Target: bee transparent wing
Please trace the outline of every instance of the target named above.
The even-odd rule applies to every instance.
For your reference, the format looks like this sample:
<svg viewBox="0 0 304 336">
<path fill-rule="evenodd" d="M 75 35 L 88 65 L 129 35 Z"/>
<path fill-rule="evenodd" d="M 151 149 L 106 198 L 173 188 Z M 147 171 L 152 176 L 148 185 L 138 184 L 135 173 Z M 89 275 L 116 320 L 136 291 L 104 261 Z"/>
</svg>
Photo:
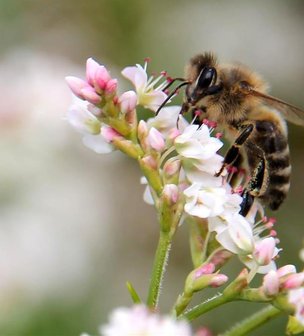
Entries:
<svg viewBox="0 0 304 336">
<path fill-rule="evenodd" d="M 286 120 L 297 125 L 302 126 L 304 127 L 304 111 L 298 108 L 279 99 L 262 93 L 253 89 L 250 89 L 250 93 L 255 96 L 261 97 L 265 102 L 266 104 L 267 105 L 279 111 Z"/>
</svg>

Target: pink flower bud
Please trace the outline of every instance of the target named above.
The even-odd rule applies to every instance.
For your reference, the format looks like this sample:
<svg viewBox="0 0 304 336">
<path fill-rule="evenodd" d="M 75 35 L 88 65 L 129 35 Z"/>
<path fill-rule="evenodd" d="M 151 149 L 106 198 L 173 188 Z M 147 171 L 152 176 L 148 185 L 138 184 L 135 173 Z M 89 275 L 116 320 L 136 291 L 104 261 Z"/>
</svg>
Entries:
<svg viewBox="0 0 304 336">
<path fill-rule="evenodd" d="M 142 161 L 143 165 L 153 170 L 157 169 L 157 163 L 153 157 L 151 156 L 147 156 L 140 160 Z"/>
<path fill-rule="evenodd" d="M 296 273 L 298 274 L 293 274 L 288 277 L 284 284 L 284 287 L 287 289 L 297 289 L 301 287 L 304 282 L 304 273 Z"/>
<path fill-rule="evenodd" d="M 97 104 L 101 102 L 101 98 L 96 92 L 93 88 L 88 86 L 82 89 L 81 90 L 81 94 L 83 95 L 84 99 L 88 101 L 93 104 Z"/>
<path fill-rule="evenodd" d="M 138 125 L 138 135 L 142 138 L 143 138 L 147 137 L 148 133 L 148 129 L 147 124 L 144 120 L 140 120 L 139 124 Z"/>
<path fill-rule="evenodd" d="M 165 165 L 163 171 L 164 169 L 164 173 L 167 177 L 171 177 L 177 174 L 179 171 L 181 167 L 181 161 L 179 160 L 175 160 L 175 161 L 167 163 Z"/>
<path fill-rule="evenodd" d="M 271 270 L 269 273 L 264 276 L 263 281 L 263 291 L 266 296 L 273 296 L 279 293 L 279 278 L 276 272 L 277 271 Z"/>
<path fill-rule="evenodd" d="M 286 265 L 282 267 L 277 270 L 277 274 L 280 279 L 282 277 L 289 274 L 293 274 L 296 273 L 296 267 L 293 265 Z"/>
<path fill-rule="evenodd" d="M 98 86 L 101 90 L 105 90 L 107 84 L 111 79 L 110 75 L 106 68 L 102 65 L 98 67 L 95 74 L 95 81 Z"/>
<path fill-rule="evenodd" d="M 201 277 L 202 275 L 211 274 L 213 273 L 215 269 L 215 265 L 211 263 L 204 265 L 198 269 L 197 269 L 193 275 L 194 279 Z"/>
<path fill-rule="evenodd" d="M 125 92 L 119 97 L 118 102 L 120 105 L 120 109 L 122 113 L 125 113 L 133 111 L 136 107 L 137 103 L 137 96 L 135 92 L 133 91 L 129 91 Z"/>
<path fill-rule="evenodd" d="M 105 139 L 109 142 L 112 142 L 115 137 L 120 136 L 122 135 L 116 131 L 116 130 L 111 127 L 107 126 L 103 126 L 101 129 L 101 133 Z"/>
<path fill-rule="evenodd" d="M 81 91 L 84 88 L 86 88 L 90 86 L 84 81 L 83 80 L 76 77 L 70 76 L 66 76 L 65 79 L 72 92 L 79 98 L 82 99 L 84 99 L 83 95 Z"/>
<path fill-rule="evenodd" d="M 117 79 L 111 79 L 111 80 L 107 82 L 105 90 L 105 96 L 108 98 L 114 97 L 116 95 L 117 83 Z"/>
<path fill-rule="evenodd" d="M 173 184 L 168 184 L 166 185 L 165 185 L 162 193 L 172 205 L 177 203 L 179 196 L 179 191 L 177 186 Z"/>
<path fill-rule="evenodd" d="M 216 275 L 212 278 L 210 282 L 210 286 L 215 288 L 220 286 L 224 284 L 224 283 L 228 281 L 228 277 L 226 275 L 222 274 L 218 274 Z"/>
<path fill-rule="evenodd" d="M 151 147 L 152 148 L 159 152 L 161 152 L 165 149 L 166 145 L 165 141 L 162 135 L 158 130 L 153 127 L 152 127 L 149 132 L 148 136 L 148 140 Z"/>
<path fill-rule="evenodd" d="M 213 336 L 213 335 L 210 329 L 206 327 L 203 327 L 199 328 L 195 334 L 195 336 Z"/>
<path fill-rule="evenodd" d="M 94 83 L 97 70 L 98 69 L 100 65 L 92 58 L 89 58 L 86 63 L 86 72 L 87 82 L 93 87 L 94 87 Z"/>
<path fill-rule="evenodd" d="M 275 242 L 274 238 L 270 237 L 262 240 L 258 246 L 256 248 L 254 253 L 257 263 L 262 266 L 263 265 L 268 265 L 274 256 L 275 250 Z"/>
</svg>

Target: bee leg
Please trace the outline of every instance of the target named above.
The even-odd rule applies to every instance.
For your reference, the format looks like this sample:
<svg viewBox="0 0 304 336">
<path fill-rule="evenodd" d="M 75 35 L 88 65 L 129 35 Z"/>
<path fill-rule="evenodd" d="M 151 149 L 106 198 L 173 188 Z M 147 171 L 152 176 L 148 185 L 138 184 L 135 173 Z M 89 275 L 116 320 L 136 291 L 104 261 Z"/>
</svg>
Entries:
<svg viewBox="0 0 304 336">
<path fill-rule="evenodd" d="M 240 148 L 246 141 L 251 134 L 254 129 L 254 125 L 252 124 L 248 124 L 243 126 L 244 128 L 242 132 L 237 138 L 234 143 L 227 152 L 225 156 L 223 164 L 219 172 L 215 174 L 216 177 L 220 176 L 223 171 L 227 165 L 230 165 L 234 163 L 238 156 L 240 151 Z"/>
<path fill-rule="evenodd" d="M 247 189 L 244 189 L 241 195 L 241 196 L 243 199 L 240 205 L 241 209 L 239 212 L 239 213 L 245 217 L 248 213 L 251 208 L 252 205 L 254 201 L 254 196 L 253 196 L 249 193 Z"/>
</svg>

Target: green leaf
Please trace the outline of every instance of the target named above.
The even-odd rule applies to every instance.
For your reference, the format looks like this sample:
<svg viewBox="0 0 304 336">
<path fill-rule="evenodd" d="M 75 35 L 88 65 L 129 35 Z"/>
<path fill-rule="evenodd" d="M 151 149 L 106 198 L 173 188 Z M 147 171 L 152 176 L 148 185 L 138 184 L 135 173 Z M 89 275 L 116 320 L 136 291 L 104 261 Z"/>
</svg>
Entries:
<svg viewBox="0 0 304 336">
<path fill-rule="evenodd" d="M 135 304 L 141 304 L 141 301 L 138 294 L 137 293 L 134 288 L 128 280 L 126 283 L 126 284 L 132 299 Z"/>
</svg>

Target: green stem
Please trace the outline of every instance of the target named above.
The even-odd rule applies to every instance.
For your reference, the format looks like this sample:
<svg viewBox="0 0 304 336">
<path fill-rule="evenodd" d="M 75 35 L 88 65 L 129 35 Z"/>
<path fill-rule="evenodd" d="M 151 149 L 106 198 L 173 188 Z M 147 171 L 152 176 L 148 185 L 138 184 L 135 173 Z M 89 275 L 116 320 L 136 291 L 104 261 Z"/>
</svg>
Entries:
<svg viewBox="0 0 304 336">
<path fill-rule="evenodd" d="M 248 335 L 248 333 L 256 329 L 264 324 L 268 322 L 275 317 L 282 313 L 283 312 L 270 305 L 264 309 L 254 314 L 248 318 L 244 320 L 239 323 L 234 327 L 227 332 L 221 335 L 224 336 L 237 336 Z"/>
<path fill-rule="evenodd" d="M 157 249 L 154 262 L 150 284 L 147 301 L 147 306 L 153 309 L 157 308 L 159 296 L 161 288 L 166 265 L 169 254 L 170 249 L 173 236 L 170 232 L 161 232 Z"/>
<path fill-rule="evenodd" d="M 204 302 L 190 310 L 185 313 L 178 318 L 181 319 L 186 319 L 190 322 L 197 318 L 198 317 L 218 307 L 231 301 L 230 299 L 221 294 L 218 295 Z"/>
</svg>

